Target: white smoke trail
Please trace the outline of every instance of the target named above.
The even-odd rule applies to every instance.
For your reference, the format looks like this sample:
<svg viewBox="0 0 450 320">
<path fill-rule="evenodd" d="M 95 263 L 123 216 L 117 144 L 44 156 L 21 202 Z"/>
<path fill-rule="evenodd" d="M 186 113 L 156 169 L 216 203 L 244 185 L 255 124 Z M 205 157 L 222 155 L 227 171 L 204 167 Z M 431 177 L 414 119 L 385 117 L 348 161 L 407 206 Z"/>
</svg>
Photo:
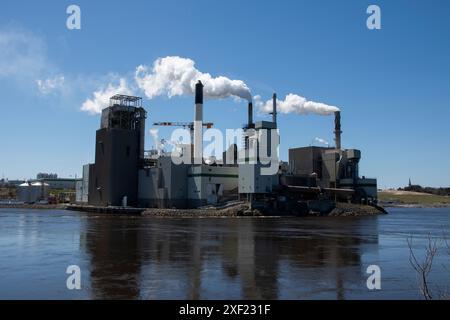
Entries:
<svg viewBox="0 0 450 320">
<path fill-rule="evenodd" d="M 204 85 L 204 93 L 205 97 L 216 98 L 226 98 L 231 96 L 240 98 L 251 101 L 251 95 L 250 90 L 246 84 L 240 80 L 233 80 L 223 76 L 219 76 L 214 78 L 208 73 L 203 73 L 195 68 L 195 63 L 193 60 L 176 56 L 169 56 L 164 58 L 160 58 L 155 61 L 151 69 L 147 66 L 141 65 L 137 67 L 135 75 L 136 82 L 139 88 L 143 90 L 146 96 L 150 99 L 156 96 L 165 95 L 169 97 L 184 95 L 192 95 L 195 91 L 195 85 L 199 79 Z"/>
<path fill-rule="evenodd" d="M 45 95 L 47 95 L 58 90 L 63 88 L 65 80 L 65 77 L 61 75 L 50 78 L 44 79 L 40 79 L 36 80 L 36 83 L 40 92 Z"/>
<path fill-rule="evenodd" d="M 158 152 L 158 154 L 160 154 L 162 147 L 163 147 L 159 139 L 159 130 L 154 128 L 153 128 L 149 130 L 149 132 L 152 137 L 154 141 L 155 147 Z"/>
<path fill-rule="evenodd" d="M 288 114 L 288 113 L 307 114 L 329 115 L 336 111 L 339 111 L 339 108 L 322 103 L 311 101 L 309 101 L 305 98 L 301 96 L 291 93 L 286 96 L 284 100 L 277 100 L 277 112 Z M 265 102 L 262 101 L 260 96 L 255 96 L 254 98 L 256 106 L 262 112 L 266 113 L 272 111 L 273 105 L 272 99 Z"/>
<path fill-rule="evenodd" d="M 323 144 L 327 146 L 329 146 L 329 142 L 324 139 L 317 137 L 315 137 L 314 141 L 318 142 L 319 143 Z"/>
<path fill-rule="evenodd" d="M 105 108 L 109 106 L 109 98 L 117 94 L 132 95 L 133 93 L 132 89 L 129 87 L 125 78 L 120 78 L 118 86 L 111 83 L 109 83 L 107 87 L 94 92 L 92 99 L 87 99 L 82 105 L 81 110 L 87 112 L 91 114 L 99 114 Z"/>
</svg>

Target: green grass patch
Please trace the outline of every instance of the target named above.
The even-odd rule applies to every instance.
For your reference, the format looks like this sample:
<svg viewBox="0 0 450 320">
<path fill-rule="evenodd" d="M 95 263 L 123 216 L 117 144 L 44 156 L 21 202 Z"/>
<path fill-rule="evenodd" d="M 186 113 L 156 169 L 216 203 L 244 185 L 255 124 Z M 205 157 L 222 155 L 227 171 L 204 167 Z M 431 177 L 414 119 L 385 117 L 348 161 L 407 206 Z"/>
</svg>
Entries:
<svg viewBox="0 0 450 320">
<path fill-rule="evenodd" d="M 388 192 L 378 192 L 378 200 L 385 202 L 391 201 L 400 203 L 405 204 L 421 204 L 425 205 L 442 204 L 450 204 L 450 197 L 446 196 L 442 196 L 427 194 L 395 194 Z"/>
</svg>

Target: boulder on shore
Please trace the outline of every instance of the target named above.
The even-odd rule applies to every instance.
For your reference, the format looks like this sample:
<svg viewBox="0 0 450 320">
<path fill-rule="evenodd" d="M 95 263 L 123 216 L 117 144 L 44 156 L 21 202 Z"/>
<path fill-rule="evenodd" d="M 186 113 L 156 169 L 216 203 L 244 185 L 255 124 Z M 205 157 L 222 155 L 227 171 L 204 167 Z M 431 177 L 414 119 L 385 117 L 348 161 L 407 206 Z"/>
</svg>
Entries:
<svg viewBox="0 0 450 320">
<path fill-rule="evenodd" d="M 330 216 L 371 216 L 383 214 L 388 214 L 383 208 L 379 207 L 358 204 L 346 203 L 340 203 L 338 202 L 333 210 L 327 215 Z"/>
</svg>

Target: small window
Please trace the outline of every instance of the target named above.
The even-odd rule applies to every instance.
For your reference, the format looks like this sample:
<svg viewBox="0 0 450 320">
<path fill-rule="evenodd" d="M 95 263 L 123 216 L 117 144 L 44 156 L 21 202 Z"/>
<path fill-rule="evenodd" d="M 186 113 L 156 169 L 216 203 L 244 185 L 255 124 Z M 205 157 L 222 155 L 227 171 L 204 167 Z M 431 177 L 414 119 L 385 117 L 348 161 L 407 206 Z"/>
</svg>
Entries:
<svg viewBox="0 0 450 320">
<path fill-rule="evenodd" d="M 130 148 L 128 145 L 126 148 L 126 156 L 129 157 L 130 155 Z"/>
</svg>

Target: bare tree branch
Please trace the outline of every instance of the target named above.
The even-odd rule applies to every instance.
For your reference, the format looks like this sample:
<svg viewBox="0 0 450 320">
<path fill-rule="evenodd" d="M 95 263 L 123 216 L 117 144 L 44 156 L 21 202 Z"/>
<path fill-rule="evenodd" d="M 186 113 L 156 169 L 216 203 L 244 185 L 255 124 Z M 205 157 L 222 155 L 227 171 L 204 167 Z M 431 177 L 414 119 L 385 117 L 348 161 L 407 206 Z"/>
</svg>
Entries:
<svg viewBox="0 0 450 320">
<path fill-rule="evenodd" d="M 410 252 L 410 256 L 409 260 L 412 266 L 419 276 L 420 285 L 420 289 L 422 294 L 426 300 L 432 300 L 433 298 L 428 282 L 428 276 L 432 269 L 433 263 L 434 258 L 437 252 L 437 240 L 432 238 L 430 234 L 428 237 L 428 243 L 426 247 L 425 256 L 424 260 L 421 262 L 418 260 L 414 252 L 412 242 L 412 237 L 407 239 L 408 245 Z"/>
</svg>

